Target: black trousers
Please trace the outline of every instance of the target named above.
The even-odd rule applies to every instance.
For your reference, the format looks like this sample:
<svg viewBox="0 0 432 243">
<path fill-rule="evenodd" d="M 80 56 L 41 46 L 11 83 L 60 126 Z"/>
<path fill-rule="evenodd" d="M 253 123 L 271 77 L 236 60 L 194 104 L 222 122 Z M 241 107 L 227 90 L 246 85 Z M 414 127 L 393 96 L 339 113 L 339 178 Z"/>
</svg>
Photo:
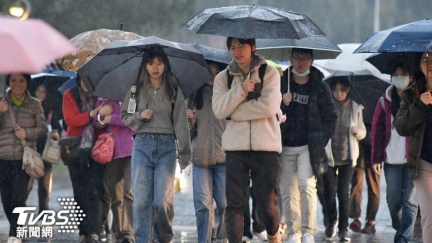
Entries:
<svg viewBox="0 0 432 243">
<path fill-rule="evenodd" d="M 250 151 L 226 151 L 226 186 L 227 208 L 226 213 L 227 231 L 229 242 L 235 243 L 240 242 L 243 235 L 244 225 L 244 215 L 249 203 L 249 173 L 251 178 L 258 211 L 262 218 L 262 220 L 269 235 L 275 235 L 278 230 L 280 220 L 280 216 L 278 204 L 278 187 L 280 180 L 280 166 L 279 157 L 276 152 Z"/>
<path fill-rule="evenodd" d="M 252 212 L 251 214 L 249 202 L 247 205 L 244 216 L 244 229 L 243 236 L 248 236 L 246 237 L 252 238 L 253 236 L 251 230 L 251 217 L 252 219 L 252 230 L 258 233 L 259 233 L 263 232 L 266 228 L 262 220 L 262 217 L 258 209 L 257 200 L 253 187 L 250 187 L 249 194 L 250 192 L 250 198 L 252 198 Z"/>
<path fill-rule="evenodd" d="M 68 167 L 73 189 L 74 199 L 84 212 L 86 216 L 79 226 L 79 234 L 89 236 L 92 234 L 100 234 L 102 224 L 104 188 L 103 183 L 105 166 L 96 162 L 92 161 L 87 165 L 76 161 L 68 164 Z"/>
<path fill-rule="evenodd" d="M 27 188 L 30 178 L 22 168 L 22 160 L 16 160 L 12 161 L 8 160 L 0 160 L 0 171 L 3 173 L 0 177 L 0 193 L 4 211 L 6 215 L 10 225 L 9 236 L 16 236 L 17 232 L 16 231 L 18 225 L 17 222 L 19 214 L 12 213 L 15 207 L 26 207 L 27 192 Z"/>
<path fill-rule="evenodd" d="M 324 176 L 324 193 L 325 213 L 329 223 L 335 223 L 338 219 L 339 223 L 339 232 L 345 231 L 348 227 L 348 222 L 350 206 L 350 184 L 354 170 L 350 163 L 346 165 L 337 166 L 333 167 L 329 166 L 327 172 Z M 339 208 L 339 221 L 338 218 L 338 213 L 337 204 Z M 336 195 L 338 199 L 338 204 L 336 201 Z"/>
</svg>

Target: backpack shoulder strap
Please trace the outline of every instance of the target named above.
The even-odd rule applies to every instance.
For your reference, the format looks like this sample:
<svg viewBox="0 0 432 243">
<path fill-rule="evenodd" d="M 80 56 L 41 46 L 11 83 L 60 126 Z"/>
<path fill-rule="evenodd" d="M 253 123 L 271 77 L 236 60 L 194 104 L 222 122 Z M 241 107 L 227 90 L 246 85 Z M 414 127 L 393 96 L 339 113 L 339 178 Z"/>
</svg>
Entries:
<svg viewBox="0 0 432 243">
<path fill-rule="evenodd" d="M 260 66 L 258 72 L 259 72 L 259 76 L 261 80 L 262 84 L 264 81 L 264 77 L 267 66 L 267 64 L 264 64 Z M 227 69 L 227 84 L 229 89 L 231 88 L 233 79 L 233 76 L 229 74 L 229 72 Z M 262 86 L 261 84 L 261 88 L 262 90 Z"/>
<path fill-rule="evenodd" d="M 228 89 L 231 89 L 233 78 L 233 76 L 229 74 L 229 73 L 228 69 L 226 73 L 227 73 L 227 81 Z"/>
<path fill-rule="evenodd" d="M 261 80 L 261 85 L 260 89 L 262 90 L 264 82 L 264 76 L 266 71 L 267 65 L 268 64 L 264 64 L 260 66 L 258 71 L 259 73 L 259 77 Z"/>
</svg>

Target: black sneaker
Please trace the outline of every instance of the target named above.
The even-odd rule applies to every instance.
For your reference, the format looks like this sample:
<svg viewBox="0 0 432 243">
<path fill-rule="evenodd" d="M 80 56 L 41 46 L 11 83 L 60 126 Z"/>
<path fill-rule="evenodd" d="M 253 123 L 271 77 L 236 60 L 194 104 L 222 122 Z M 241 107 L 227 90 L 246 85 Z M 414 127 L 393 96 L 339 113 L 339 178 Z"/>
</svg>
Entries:
<svg viewBox="0 0 432 243">
<path fill-rule="evenodd" d="M 349 231 L 346 230 L 342 230 L 344 231 L 339 231 L 338 235 L 339 237 L 339 241 L 342 242 L 349 242 L 352 240 L 347 236 L 347 232 Z"/>
<path fill-rule="evenodd" d="M 134 241 L 129 237 L 124 237 L 122 241 L 120 242 L 123 243 L 133 243 Z"/>
<path fill-rule="evenodd" d="M 336 236 L 336 230 L 338 223 L 338 221 L 334 221 L 336 222 L 331 223 L 330 222 L 328 226 L 327 226 L 325 230 L 325 234 L 327 238 L 332 238 Z"/>
</svg>

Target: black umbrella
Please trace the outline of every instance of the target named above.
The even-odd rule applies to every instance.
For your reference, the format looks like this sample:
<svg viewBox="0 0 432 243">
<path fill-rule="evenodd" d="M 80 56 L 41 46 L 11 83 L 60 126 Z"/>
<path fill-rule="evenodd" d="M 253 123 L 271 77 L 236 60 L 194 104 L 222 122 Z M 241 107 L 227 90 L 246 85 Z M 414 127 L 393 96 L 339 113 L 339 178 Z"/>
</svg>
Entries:
<svg viewBox="0 0 432 243">
<path fill-rule="evenodd" d="M 252 5 L 243 5 L 204 9 L 189 20 L 183 27 L 191 30 L 197 33 L 204 34 L 209 34 L 247 39 L 262 38 L 284 38 L 299 39 L 309 37 L 326 36 L 317 25 L 305 15 L 290 11 L 271 7 L 256 5 Z"/>
<path fill-rule="evenodd" d="M 363 71 L 358 73 L 346 71 L 337 71 L 323 80 L 329 85 L 334 79 L 342 78 L 346 78 L 350 79 L 351 83 L 350 97 L 355 101 L 360 104 L 362 104 L 365 108 L 363 111 L 363 118 L 365 123 L 372 123 L 373 114 L 377 103 L 379 99 L 385 92 L 385 91 L 390 84 L 372 75 L 365 75 Z"/>
<path fill-rule="evenodd" d="M 43 72 L 31 75 L 32 80 L 29 85 L 28 89 L 32 95 L 33 96 L 35 96 L 35 92 L 38 86 L 42 85 L 46 86 L 48 92 L 57 92 L 60 86 L 61 86 L 68 81 L 76 77 L 76 73 L 68 71 L 63 70 L 49 69 L 44 69 Z"/>
<path fill-rule="evenodd" d="M 386 52 L 382 53 L 379 53 L 375 54 L 365 59 L 374 66 L 381 72 L 383 73 L 392 75 L 394 65 L 398 63 L 402 63 L 406 64 L 409 68 L 413 66 L 414 62 L 414 58 L 416 54 L 415 52 Z"/>
<path fill-rule="evenodd" d="M 173 42 L 153 36 L 145 38 L 131 41 L 114 41 L 79 69 L 78 72 L 83 80 L 92 91 L 93 95 L 112 99 L 122 101 L 129 90 L 131 85 L 136 83 L 142 63 L 142 59 L 143 55 L 147 49 L 156 46 L 160 46 L 168 57 L 172 72 L 179 84 L 186 98 L 213 77 L 207 69 L 207 65 L 203 55 L 190 45 Z"/>
<path fill-rule="evenodd" d="M 197 49 L 200 53 L 202 53 L 205 59 L 211 61 L 217 62 L 223 64 L 229 64 L 229 63 L 232 59 L 231 55 L 230 54 L 227 50 L 223 50 L 206 46 L 201 44 L 192 44 L 190 45 Z"/>
<path fill-rule="evenodd" d="M 257 39 L 256 42 L 257 47 L 256 52 L 260 55 L 268 59 L 276 61 L 287 61 L 290 55 L 292 48 L 300 48 L 313 49 L 314 59 L 332 59 L 337 57 L 342 51 L 340 48 L 326 37 L 324 36 L 320 36 L 318 37 L 311 37 L 300 39 Z"/>
</svg>

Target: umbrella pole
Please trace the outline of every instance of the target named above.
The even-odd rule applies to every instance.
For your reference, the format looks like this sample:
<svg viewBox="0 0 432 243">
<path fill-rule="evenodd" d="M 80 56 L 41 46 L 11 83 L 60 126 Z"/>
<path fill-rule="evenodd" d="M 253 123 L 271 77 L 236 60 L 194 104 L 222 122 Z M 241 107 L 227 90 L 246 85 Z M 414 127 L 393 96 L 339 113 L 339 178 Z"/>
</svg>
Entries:
<svg viewBox="0 0 432 243">
<path fill-rule="evenodd" d="M 287 74 L 288 72 L 287 83 L 287 93 L 291 92 L 290 91 L 290 66 L 288 66 L 288 70 Z"/>
</svg>

